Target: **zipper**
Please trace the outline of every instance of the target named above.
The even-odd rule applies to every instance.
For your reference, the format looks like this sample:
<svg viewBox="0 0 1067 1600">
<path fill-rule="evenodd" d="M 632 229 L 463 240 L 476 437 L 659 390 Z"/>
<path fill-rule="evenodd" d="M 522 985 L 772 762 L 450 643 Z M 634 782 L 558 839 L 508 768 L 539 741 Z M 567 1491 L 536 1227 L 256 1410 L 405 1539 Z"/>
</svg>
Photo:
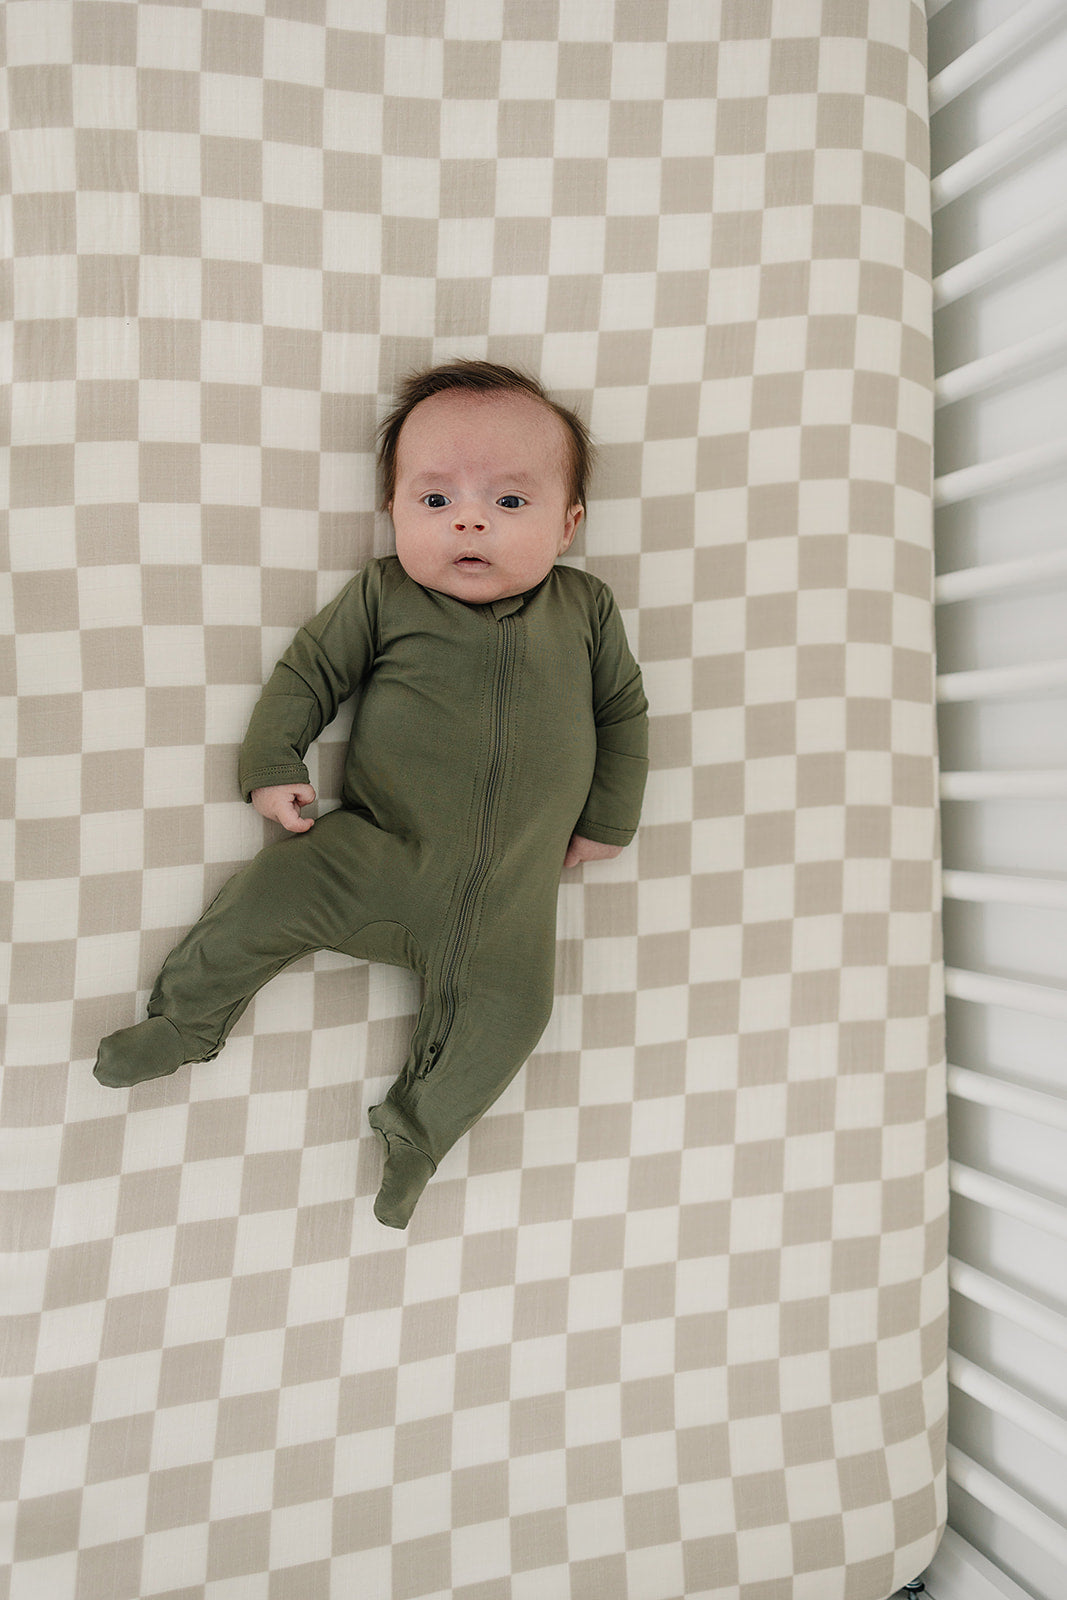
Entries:
<svg viewBox="0 0 1067 1600">
<path fill-rule="evenodd" d="M 514 649 L 515 623 L 510 613 L 499 620 L 499 647 L 491 696 L 492 722 L 487 775 L 478 824 L 475 850 L 460 899 L 442 979 L 444 1014 L 441 1029 L 435 1042 L 427 1048 L 425 1063 L 418 1075 L 425 1079 L 437 1065 L 455 1019 L 456 1009 L 455 980 L 479 896 L 491 863 L 497 801 L 504 777 L 507 740 L 506 714 Z"/>
</svg>

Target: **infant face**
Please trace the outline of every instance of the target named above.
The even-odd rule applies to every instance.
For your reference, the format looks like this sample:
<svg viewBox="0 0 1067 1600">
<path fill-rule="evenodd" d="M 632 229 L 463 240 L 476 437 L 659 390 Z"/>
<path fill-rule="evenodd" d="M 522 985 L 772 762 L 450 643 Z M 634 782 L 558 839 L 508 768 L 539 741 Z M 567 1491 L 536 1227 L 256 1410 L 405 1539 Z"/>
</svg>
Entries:
<svg viewBox="0 0 1067 1600">
<path fill-rule="evenodd" d="M 568 505 L 569 439 L 560 418 L 534 398 L 520 394 L 447 391 L 420 402 L 405 421 L 398 440 L 395 495 L 389 507 L 395 529 L 397 555 L 406 573 L 422 586 L 473 604 L 483 604 L 531 590 L 546 576 L 557 557 L 570 546 L 582 514 L 581 505 Z"/>
</svg>

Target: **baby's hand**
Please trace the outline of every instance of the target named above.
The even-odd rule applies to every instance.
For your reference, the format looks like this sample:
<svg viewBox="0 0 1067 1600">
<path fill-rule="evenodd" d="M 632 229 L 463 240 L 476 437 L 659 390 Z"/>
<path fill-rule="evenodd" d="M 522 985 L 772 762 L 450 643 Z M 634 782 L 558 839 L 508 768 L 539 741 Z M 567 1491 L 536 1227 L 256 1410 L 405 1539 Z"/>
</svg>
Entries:
<svg viewBox="0 0 1067 1600">
<path fill-rule="evenodd" d="M 563 864 L 564 868 L 570 868 L 583 862 L 609 859 L 619 856 L 623 847 L 599 843 L 574 834 L 571 839 Z"/>
<path fill-rule="evenodd" d="M 251 793 L 251 801 L 255 809 L 265 818 L 281 823 L 287 831 L 298 833 L 307 832 L 313 825 L 313 819 L 301 817 L 301 808 L 312 803 L 316 797 L 315 789 L 308 784 L 292 783 L 255 788 Z"/>
</svg>

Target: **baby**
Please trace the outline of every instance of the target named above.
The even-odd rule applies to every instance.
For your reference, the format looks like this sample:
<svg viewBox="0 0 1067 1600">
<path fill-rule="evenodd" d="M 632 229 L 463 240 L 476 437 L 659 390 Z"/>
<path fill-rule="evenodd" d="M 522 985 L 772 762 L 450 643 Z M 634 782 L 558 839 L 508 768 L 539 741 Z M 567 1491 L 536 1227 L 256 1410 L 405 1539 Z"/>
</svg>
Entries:
<svg viewBox="0 0 1067 1600">
<path fill-rule="evenodd" d="M 228 883 L 163 965 L 143 1022 L 103 1039 L 94 1071 L 101 1084 L 123 1088 L 217 1056 L 230 1029 L 260 987 L 295 959 L 322 948 L 409 967 L 423 979 L 424 991 L 407 1062 L 384 1101 L 368 1113 L 386 1156 L 375 1216 L 402 1229 L 441 1158 L 499 1096 L 537 1044 L 553 1001 L 556 900 L 560 868 L 617 855 L 636 830 L 647 769 L 647 703 L 612 594 L 595 576 L 557 564 L 583 517 L 590 444 L 582 422 L 526 375 L 484 361 L 458 361 L 411 377 L 379 433 L 384 505 L 395 528 L 396 556 L 373 560 L 292 640 L 253 712 L 238 766 L 243 795 L 293 835 L 267 847 Z M 316 797 L 303 758 L 312 741 L 352 694 L 357 697 L 339 808 L 314 821 L 301 813 Z"/>
</svg>

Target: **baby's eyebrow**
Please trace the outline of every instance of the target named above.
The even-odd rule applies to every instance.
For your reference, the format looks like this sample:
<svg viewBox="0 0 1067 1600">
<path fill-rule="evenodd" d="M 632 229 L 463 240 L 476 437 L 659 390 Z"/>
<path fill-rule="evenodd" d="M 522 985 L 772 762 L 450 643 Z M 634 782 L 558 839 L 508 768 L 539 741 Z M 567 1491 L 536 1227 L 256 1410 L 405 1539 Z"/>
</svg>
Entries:
<svg viewBox="0 0 1067 1600">
<path fill-rule="evenodd" d="M 413 474 L 411 480 L 412 488 L 439 486 L 450 481 L 452 469 L 445 468 L 438 470 L 423 470 Z M 537 486 L 537 480 L 525 473 L 517 472 L 499 477 L 495 486 L 502 492 L 512 489 L 529 491 Z"/>
</svg>

